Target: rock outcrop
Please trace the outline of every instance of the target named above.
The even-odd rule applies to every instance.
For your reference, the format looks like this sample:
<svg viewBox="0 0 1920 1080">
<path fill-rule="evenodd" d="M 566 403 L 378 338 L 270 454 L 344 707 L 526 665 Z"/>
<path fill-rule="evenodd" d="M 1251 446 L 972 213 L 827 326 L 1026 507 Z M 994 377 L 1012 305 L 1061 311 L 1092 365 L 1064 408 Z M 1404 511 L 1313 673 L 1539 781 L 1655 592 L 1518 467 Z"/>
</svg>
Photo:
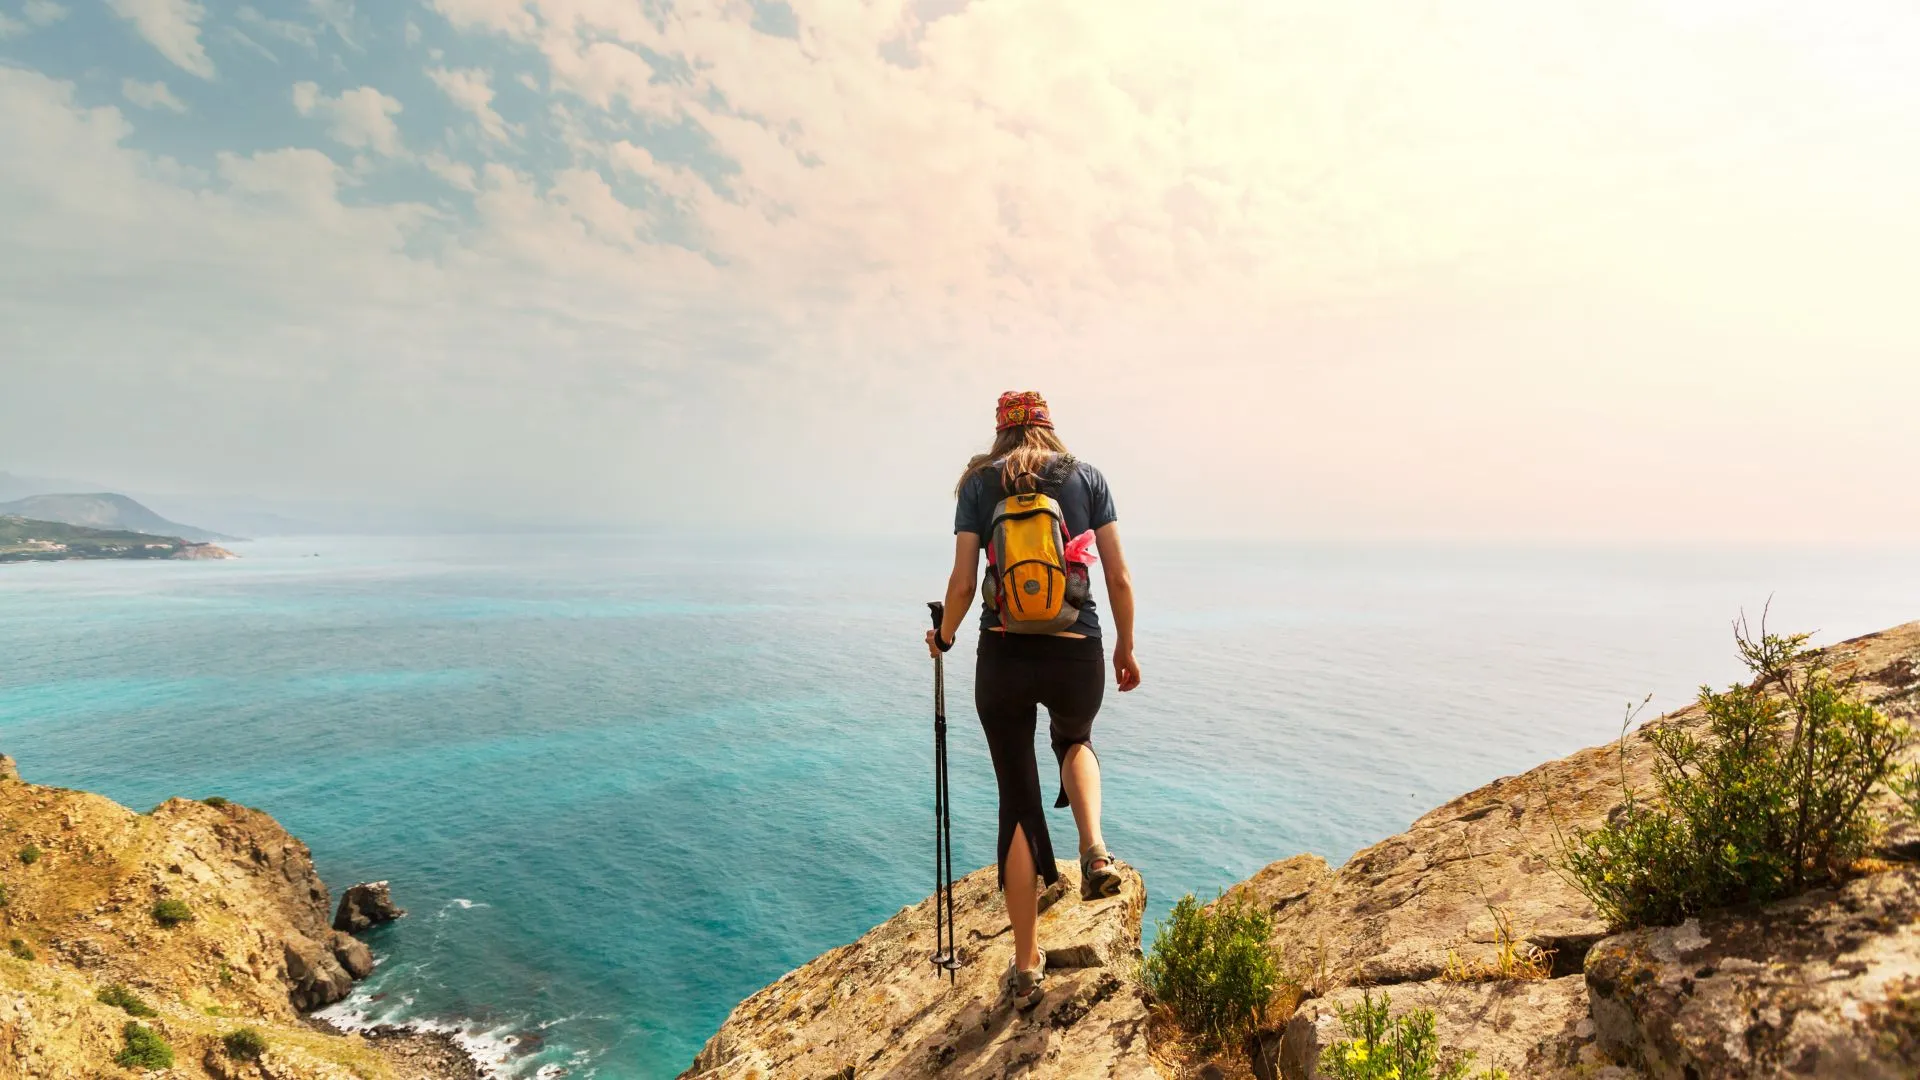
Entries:
<svg viewBox="0 0 1920 1080">
<path fill-rule="evenodd" d="M 1718 912 L 1672 927 L 1637 930 L 1603 940 L 1589 955 L 1585 972 L 1600 1043 L 1611 1053 L 1644 1069 L 1655 1080 L 1795 1076 L 1906 1080 L 1920 1076 L 1920 867 L 1907 865 L 1749 912 Z"/>
<path fill-rule="evenodd" d="M 1885 836 L 1880 872 L 1756 911 L 1722 913 L 1677 927 L 1614 935 L 1584 897 L 1554 869 L 1558 835 L 1602 824 L 1620 803 L 1622 777 L 1643 791 L 1652 787 L 1650 726 L 1703 726 L 1701 712 L 1690 707 L 1653 721 L 1620 742 L 1585 750 L 1459 797 L 1333 870 L 1318 856 L 1300 855 L 1270 865 L 1228 893 L 1272 913 L 1283 966 L 1307 998 L 1291 1016 L 1251 1039 L 1252 1071 L 1262 1079 L 1315 1080 L 1322 1050 L 1344 1037 L 1338 1010 L 1386 994 L 1393 1014 L 1431 1009 L 1440 1043 L 1519 1080 L 1756 1080 L 1779 1077 L 1920 1077 L 1920 828 L 1902 824 Z M 1128 978 L 1144 894 L 1136 877 L 1118 899 L 1094 906 L 1062 899 L 1043 916 L 1041 936 L 1057 968 L 1049 999 L 1031 1021 L 1011 1013 L 999 985 L 1012 947 L 989 869 L 967 878 L 960 887 L 960 942 L 969 962 L 955 987 L 935 979 L 926 961 L 932 934 L 930 901 L 907 909 L 853 944 L 828 952 L 741 1003 L 682 1080 L 903 1077 L 1200 1077 L 1222 1074 L 1216 1063 L 1186 1064 L 1180 1053 L 1150 1054 L 1149 1005 Z M 1864 698 L 1898 719 L 1920 721 L 1920 622 L 1828 647 L 1822 658 Z M 1495 968 L 1505 943 L 1543 960 L 1526 978 L 1461 979 L 1465 970 Z"/>
<path fill-rule="evenodd" d="M 1617 743 L 1591 748 L 1470 792 L 1419 818 L 1407 831 L 1360 851 L 1336 871 L 1325 872 L 1312 856 L 1283 860 L 1235 888 L 1275 912 L 1275 942 L 1292 971 L 1314 995 L 1284 1029 L 1266 1033 L 1261 1040 L 1262 1071 L 1296 1080 L 1315 1077 L 1318 1048 L 1339 1034 L 1333 1007 L 1359 999 L 1364 987 L 1385 989 L 1396 1012 L 1430 1007 L 1443 1040 L 1475 1052 L 1480 1065 L 1506 1068 L 1515 1078 L 1597 1078 L 1638 1074 L 1612 1061 L 1635 1061 L 1631 1045 L 1650 1047 L 1642 1054 L 1656 1077 L 1690 1037 L 1661 1025 L 1698 1023 L 1694 1039 L 1707 1039 L 1713 1027 L 1697 1011 L 1667 1018 L 1647 999 L 1626 995 L 1617 1006 L 1640 1018 L 1631 1026 L 1589 996 L 1590 955 L 1610 930 L 1588 901 L 1553 868 L 1557 837 L 1575 828 L 1596 828 L 1619 805 L 1622 776 L 1642 791 L 1652 787 L 1649 729 L 1656 725 L 1703 726 L 1704 716 L 1691 706 L 1651 722 Z M 1822 658 L 1866 700 L 1901 720 L 1920 719 L 1920 622 L 1828 647 Z M 1492 961 L 1500 950 L 1502 921 L 1516 938 L 1551 954 L 1547 980 L 1459 985 L 1443 979 L 1450 957 L 1470 966 Z M 1602 979 L 1687 983 L 1695 972 L 1642 967 L 1633 976 L 1603 974 Z M 1799 1075 L 1758 1066 L 1751 1072 L 1700 1070 L 1699 1077 Z M 1913 829 L 1904 826 L 1887 839 L 1893 854 L 1913 847 Z M 1650 965 L 1657 935 L 1628 954 Z M 1612 971 L 1625 962 L 1611 942 L 1604 953 Z M 1788 967 L 1787 980 L 1813 977 L 1816 969 Z M 1832 1075 L 1877 1076 L 1872 1070 Z M 1596 1029 L 1595 1016 L 1612 1018 Z"/>
<path fill-rule="evenodd" d="M 359 883 L 349 887 L 343 894 L 332 924 L 335 930 L 352 933 L 360 933 L 379 925 L 403 917 L 407 912 L 392 901 L 388 881 Z"/>
<path fill-rule="evenodd" d="M 951 984 L 929 964 L 934 932 L 931 899 L 908 908 L 851 944 L 830 951 L 759 991 L 738 1006 L 683 1076 L 687 1080 L 743 1080 L 961 1076 L 980 1079 L 1036 1076 L 1114 1080 L 1158 1077 L 1148 1046 L 1146 1005 L 1129 979 L 1138 952 L 1145 888 L 1130 869 L 1119 896 L 1089 903 L 1078 900 L 1077 866 L 1062 862 L 1061 881 L 1044 896 L 1039 935 L 1049 961 L 1046 999 L 1028 1016 L 1014 1010 L 1003 988 L 1013 944 L 991 866 L 956 883 L 956 942 L 964 964 Z"/>
<path fill-rule="evenodd" d="M 339 1000 L 373 964 L 365 945 L 328 926 L 328 895 L 305 846 L 258 810 L 175 799 L 141 815 L 99 796 L 8 779 L 0 782 L 0 820 L 10 857 L 0 860 L 0 937 L 20 944 L 0 959 L 0 1077 L 87 1078 L 113 1074 L 127 1013 L 96 1000 L 100 990 L 115 984 L 128 988 L 158 1014 L 140 1021 L 158 1031 L 175 1050 L 175 1080 L 245 1076 L 265 1080 L 406 1080 L 418 1074 L 398 1070 L 363 1038 L 322 1033 L 303 1020 L 300 1012 Z M 269 1049 L 259 1063 L 240 1065 L 219 1050 L 221 1037 L 242 1025 L 264 1032 Z M 31 863 L 10 855 L 30 845 L 37 853 Z M 160 900 L 185 904 L 185 910 L 156 908 Z"/>
</svg>

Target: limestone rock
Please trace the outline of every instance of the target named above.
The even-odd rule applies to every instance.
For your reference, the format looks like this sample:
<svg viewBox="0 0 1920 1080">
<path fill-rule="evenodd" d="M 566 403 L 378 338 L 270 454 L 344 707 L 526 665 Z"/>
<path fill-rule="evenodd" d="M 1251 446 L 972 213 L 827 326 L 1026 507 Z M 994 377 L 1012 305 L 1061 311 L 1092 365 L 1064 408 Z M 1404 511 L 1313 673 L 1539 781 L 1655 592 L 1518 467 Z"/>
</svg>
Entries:
<svg viewBox="0 0 1920 1080">
<path fill-rule="evenodd" d="M 1408 984 L 1372 990 L 1376 1001 L 1385 993 L 1395 1017 L 1420 1008 L 1434 1012 L 1436 1034 L 1442 1046 L 1473 1050 L 1475 1072 L 1488 1067 L 1503 1068 L 1516 1080 L 1628 1080 L 1638 1074 L 1611 1063 L 1597 1044 L 1582 978 L 1577 975 L 1544 981 L 1506 981 L 1463 985 L 1436 981 Z M 1318 1062 L 1324 1049 L 1345 1037 L 1336 1007 L 1353 1008 L 1363 1000 L 1362 988 L 1349 987 L 1303 1005 L 1278 1038 L 1268 1036 L 1256 1057 L 1255 1072 L 1265 1080 L 1319 1080 Z"/>
<path fill-rule="evenodd" d="M 1306 896 L 1311 889 L 1331 876 L 1327 863 L 1318 855 L 1302 854 L 1270 864 L 1249 879 L 1227 890 L 1226 899 L 1243 901 L 1276 915 Z"/>
<path fill-rule="evenodd" d="M 1820 890 L 1752 912 L 1719 911 L 1674 927 L 1637 930 L 1606 939 L 1588 955 L 1586 977 L 1601 1041 L 1618 1056 L 1642 1064 L 1655 1080 L 1712 1077 L 1727 1080 L 1808 1076 L 1875 1080 L 1920 1077 L 1920 867 L 1904 866 L 1832 889 Z"/>
<path fill-rule="evenodd" d="M 0 781 L 17 781 L 21 779 L 16 762 L 11 757 L 0 753 Z"/>
<path fill-rule="evenodd" d="M 376 925 L 392 921 L 406 914 L 405 910 L 397 906 L 392 900 L 388 881 L 354 884 L 343 894 L 332 924 L 333 929 L 354 933 L 364 932 Z"/>
<path fill-rule="evenodd" d="M 1064 886 L 1040 917 L 1039 938 L 1050 959 L 1046 998 L 1029 1016 L 1015 1012 L 1003 989 L 1013 941 L 990 866 L 955 884 L 956 942 L 965 964 L 951 985 L 928 962 L 934 940 L 932 899 L 906 909 L 853 943 L 827 952 L 743 1001 L 682 1076 L 691 1080 L 743 1080 L 771 1077 L 934 1077 L 1154 1078 L 1158 1075 L 1148 1055 L 1146 1006 L 1129 982 L 1130 966 L 1137 956 L 1145 887 L 1130 868 L 1119 896 L 1092 902 L 1078 900 L 1076 865 L 1059 863 Z"/>
<path fill-rule="evenodd" d="M 296 933 L 289 933 L 282 940 L 285 970 L 291 984 L 290 997 L 294 1007 L 303 1012 L 321 1008 L 343 999 L 351 992 L 352 978 L 335 957 L 332 950 L 311 939 Z"/>
<path fill-rule="evenodd" d="M 20 844 L 32 843 L 45 853 L 31 873 L 7 872 L 6 936 L 32 942 L 38 957 L 30 963 L 0 953 L 0 1077 L 39 1080 L 99 1080 L 123 1045 L 127 1013 L 97 1000 L 98 991 L 115 983 L 127 985 L 159 1013 L 140 1021 L 162 1033 L 176 1053 L 168 1080 L 410 1080 L 473 1075 L 399 1061 L 362 1039 L 316 1031 L 299 1012 L 338 999 L 352 986 L 348 968 L 372 963 L 362 944 L 327 927 L 330 903 L 306 847 L 264 813 L 233 804 L 221 809 L 190 800 L 172 800 L 143 815 L 86 792 L 0 781 L 0 819 Z M 270 1049 L 258 1064 L 233 1062 L 219 1049 L 221 1037 L 242 1025 L 263 1032 Z M 150 914 L 155 899 L 184 900 L 196 918 L 164 928 Z"/>
<path fill-rule="evenodd" d="M 354 980 L 364 979 L 373 972 L 375 965 L 371 951 L 367 945 L 348 934 L 333 930 L 331 940 L 331 950 L 336 960 Z"/>
<path fill-rule="evenodd" d="M 1407 831 L 1363 850 L 1327 878 L 1311 882 L 1311 868 L 1290 860 L 1272 865 L 1241 887 L 1272 892 L 1280 881 L 1310 880 L 1304 895 L 1279 904 L 1274 939 L 1290 962 L 1322 990 L 1345 985 L 1386 985 L 1437 979 L 1453 951 L 1466 960 L 1487 959 L 1499 948 L 1492 907 L 1502 911 L 1518 937 L 1555 952 L 1554 976 L 1579 973 L 1587 949 L 1609 931 L 1586 899 L 1553 869 L 1556 830 L 1596 827 L 1619 805 L 1622 767 L 1619 745 L 1610 742 L 1540 766 L 1522 775 L 1497 780 L 1421 816 Z M 1920 621 L 1832 646 L 1822 652 L 1839 677 L 1852 678 L 1861 697 L 1909 723 L 1920 717 Z M 1652 755 L 1647 733 L 1655 725 L 1702 726 L 1705 718 L 1691 706 L 1645 725 L 1625 738 L 1627 780 L 1643 790 L 1651 787 Z"/>
</svg>

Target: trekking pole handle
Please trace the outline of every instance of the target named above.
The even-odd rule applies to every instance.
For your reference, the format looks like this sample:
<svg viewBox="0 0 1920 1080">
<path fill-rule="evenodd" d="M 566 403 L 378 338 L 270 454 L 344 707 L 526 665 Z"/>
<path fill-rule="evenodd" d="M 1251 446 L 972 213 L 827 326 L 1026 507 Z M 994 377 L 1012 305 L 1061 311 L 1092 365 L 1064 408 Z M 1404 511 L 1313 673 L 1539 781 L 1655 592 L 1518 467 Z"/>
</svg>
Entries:
<svg viewBox="0 0 1920 1080">
<path fill-rule="evenodd" d="M 944 620 L 944 601 L 928 602 L 935 636 L 935 644 L 943 654 L 951 649 L 953 642 L 945 640 L 942 632 Z"/>
</svg>

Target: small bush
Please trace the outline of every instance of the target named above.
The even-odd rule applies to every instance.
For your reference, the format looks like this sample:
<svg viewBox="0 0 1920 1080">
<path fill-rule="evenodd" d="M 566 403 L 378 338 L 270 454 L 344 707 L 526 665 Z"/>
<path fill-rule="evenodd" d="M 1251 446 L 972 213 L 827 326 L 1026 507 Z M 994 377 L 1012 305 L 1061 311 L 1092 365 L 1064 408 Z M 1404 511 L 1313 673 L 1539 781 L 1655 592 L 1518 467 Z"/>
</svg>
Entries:
<svg viewBox="0 0 1920 1080">
<path fill-rule="evenodd" d="M 223 808 L 229 805 L 229 800 L 220 796 L 211 796 L 200 800 L 205 805 L 216 808 Z"/>
<path fill-rule="evenodd" d="M 99 1002 L 117 1008 L 134 1017 L 149 1017 L 157 1015 L 156 1011 L 149 1006 L 123 984 L 114 983 L 100 989 L 95 996 Z"/>
<path fill-rule="evenodd" d="M 1156 1000 L 1167 1005 L 1180 1025 L 1208 1045 L 1233 1045 L 1257 1024 L 1280 983 L 1278 964 L 1269 942 L 1272 932 L 1271 916 L 1236 899 L 1221 899 L 1208 911 L 1189 894 L 1178 901 L 1168 919 L 1159 923 L 1153 949 L 1142 965 L 1143 982 Z"/>
<path fill-rule="evenodd" d="M 1719 692 L 1703 687 L 1699 699 L 1709 729 L 1704 739 L 1676 727 L 1657 728 L 1647 735 L 1654 750 L 1656 798 L 1644 801 L 1623 781 L 1624 803 L 1607 825 L 1577 832 L 1562 841 L 1559 866 L 1613 926 L 1672 925 L 1707 909 L 1782 898 L 1835 879 L 1867 851 L 1881 826 L 1871 796 L 1884 786 L 1906 795 L 1913 780 L 1896 762 L 1913 737 L 1910 729 L 1860 701 L 1822 665 L 1806 658 L 1805 635 L 1783 637 L 1762 631 L 1755 641 L 1742 620 L 1734 629 L 1739 653 L 1756 680 Z"/>
<path fill-rule="evenodd" d="M 18 851 L 18 858 L 23 864 L 32 865 L 41 859 L 42 851 L 37 846 L 29 844 Z"/>
<path fill-rule="evenodd" d="M 125 1068 L 155 1070 L 171 1068 L 174 1059 L 173 1050 L 160 1034 L 145 1026 L 129 1020 L 122 1029 L 126 1047 L 115 1057 L 115 1063 Z"/>
<path fill-rule="evenodd" d="M 27 961 L 33 961 L 36 957 L 35 952 L 27 942 L 15 936 L 8 941 L 8 951 L 16 958 Z"/>
<path fill-rule="evenodd" d="M 194 916 L 190 908 L 184 901 L 172 897 L 156 901 L 151 910 L 152 917 L 162 926 L 171 927 L 193 920 Z"/>
<path fill-rule="evenodd" d="M 1473 1053 L 1444 1051 L 1439 1045 L 1432 1010 L 1420 1009 L 1396 1019 L 1389 1016 L 1390 997 L 1385 994 L 1376 1002 L 1367 990 L 1358 1007 L 1335 1007 L 1345 1038 L 1324 1049 L 1319 1066 L 1320 1074 L 1330 1080 L 1468 1080 Z M 1474 1080 L 1508 1080 L 1504 1070 L 1490 1069 L 1472 1074 Z"/>
<path fill-rule="evenodd" d="M 4 908 L 8 906 L 10 901 L 6 885 L 0 882 L 0 908 Z"/>
<path fill-rule="evenodd" d="M 222 1044 L 228 1057 L 238 1060 L 257 1061 L 267 1048 L 267 1041 L 260 1032 L 252 1028 L 242 1028 L 223 1036 Z"/>
</svg>

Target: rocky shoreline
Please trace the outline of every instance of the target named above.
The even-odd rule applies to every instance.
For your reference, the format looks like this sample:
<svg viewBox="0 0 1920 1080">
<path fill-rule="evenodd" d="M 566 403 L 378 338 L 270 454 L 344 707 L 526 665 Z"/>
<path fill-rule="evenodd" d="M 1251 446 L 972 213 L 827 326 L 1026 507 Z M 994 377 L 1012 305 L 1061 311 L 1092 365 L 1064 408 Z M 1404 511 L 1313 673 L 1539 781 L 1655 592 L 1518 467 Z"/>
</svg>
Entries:
<svg viewBox="0 0 1920 1080">
<path fill-rule="evenodd" d="M 367 945 L 332 922 L 362 930 L 400 915 L 382 882 L 349 888 L 336 915 L 306 847 L 265 813 L 219 799 L 168 801 L 142 815 L 96 795 L 24 782 L 12 760 L 0 754 L 0 824 L 8 850 L 0 872 L 0 1020 L 0 1075 L 50 1080 L 111 1075 L 136 1022 L 167 1051 L 169 1080 L 478 1080 L 486 1071 L 449 1036 L 401 1028 L 345 1033 L 310 1014 L 343 999 L 375 966 Z M 227 1040 L 248 1030 L 253 1049 L 237 1056 Z"/>
<path fill-rule="evenodd" d="M 369 1028 L 349 1028 L 336 1025 L 323 1018 L 313 1017 L 308 1020 L 315 1028 L 332 1035 L 359 1039 L 377 1048 L 394 1068 L 394 1080 L 484 1080 L 491 1074 L 451 1034 L 390 1024 L 377 1025 Z"/>
</svg>

